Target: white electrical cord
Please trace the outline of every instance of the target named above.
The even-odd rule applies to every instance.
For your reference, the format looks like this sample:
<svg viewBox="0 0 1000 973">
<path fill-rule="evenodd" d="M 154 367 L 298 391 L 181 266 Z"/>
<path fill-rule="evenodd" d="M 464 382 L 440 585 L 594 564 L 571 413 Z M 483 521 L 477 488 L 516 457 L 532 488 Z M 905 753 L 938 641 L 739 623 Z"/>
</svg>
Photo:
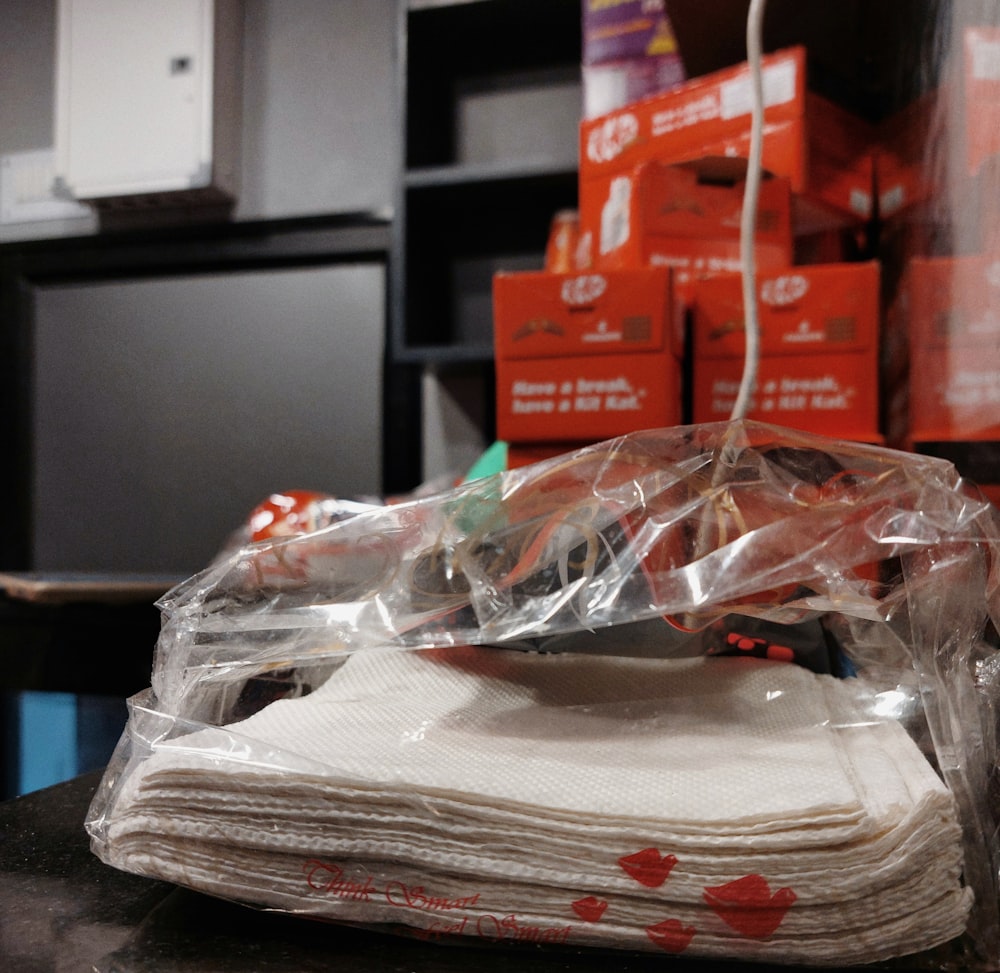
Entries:
<svg viewBox="0 0 1000 973">
<path fill-rule="evenodd" d="M 746 343 L 743 374 L 730 419 L 743 418 L 748 410 L 756 383 L 760 354 L 760 330 L 757 297 L 755 251 L 754 247 L 762 166 L 762 144 L 764 113 L 763 79 L 761 66 L 762 52 L 762 28 L 765 0 L 750 0 L 746 29 L 747 58 L 750 72 L 751 90 L 751 119 L 750 146 L 740 226 L 740 255 Z"/>
</svg>

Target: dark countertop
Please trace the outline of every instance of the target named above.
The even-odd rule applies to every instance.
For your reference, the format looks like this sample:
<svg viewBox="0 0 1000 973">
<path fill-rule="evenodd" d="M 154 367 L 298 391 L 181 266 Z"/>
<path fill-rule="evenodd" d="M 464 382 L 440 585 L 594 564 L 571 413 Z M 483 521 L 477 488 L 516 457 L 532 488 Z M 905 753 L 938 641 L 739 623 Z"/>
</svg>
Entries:
<svg viewBox="0 0 1000 973">
<path fill-rule="evenodd" d="M 335 970 L 339 973 L 543 973 L 666 973 L 703 973 L 707 969 L 744 972 L 765 967 L 678 960 L 652 955 L 551 947 L 495 948 L 422 942 L 385 932 L 328 924 L 278 913 L 265 912 L 115 870 L 92 855 L 82 821 L 101 776 L 95 773 L 0 804 L 0 967 L 7 973 L 74 973 L 81 970 L 114 973 L 304 973 Z"/>
<path fill-rule="evenodd" d="M 253 971 L 367 973 L 451 973 L 519 970 L 525 973 L 595 973 L 614 969 L 638 973 L 661 971 L 663 963 L 650 957 L 568 950 L 546 952 L 501 950 L 425 943 L 389 934 L 317 922 L 276 913 L 264 912 L 109 868 L 92 854 L 82 822 L 101 774 L 92 774 L 0 804 L 0 955 L 4 972 L 95 971 L 102 973 L 220 973 Z"/>
</svg>

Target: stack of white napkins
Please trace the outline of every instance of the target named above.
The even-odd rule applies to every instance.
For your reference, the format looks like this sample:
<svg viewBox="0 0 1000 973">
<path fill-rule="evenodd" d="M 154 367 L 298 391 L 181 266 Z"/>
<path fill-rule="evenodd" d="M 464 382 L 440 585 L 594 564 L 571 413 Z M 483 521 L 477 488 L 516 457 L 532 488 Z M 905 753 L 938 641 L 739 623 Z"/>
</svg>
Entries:
<svg viewBox="0 0 1000 973">
<path fill-rule="evenodd" d="M 487 939 L 597 944 L 789 963 L 875 962 L 928 949 L 963 933 L 972 898 L 961 882 L 961 833 L 951 795 L 900 725 L 862 713 L 848 684 L 786 663 L 730 658 L 663 660 L 546 655 L 483 647 L 418 652 L 366 651 L 355 654 L 314 694 L 278 702 L 239 724 L 165 740 L 130 770 L 108 820 L 101 856 L 114 865 L 241 901 L 338 920 L 403 924 L 433 935 L 455 933 Z"/>
</svg>

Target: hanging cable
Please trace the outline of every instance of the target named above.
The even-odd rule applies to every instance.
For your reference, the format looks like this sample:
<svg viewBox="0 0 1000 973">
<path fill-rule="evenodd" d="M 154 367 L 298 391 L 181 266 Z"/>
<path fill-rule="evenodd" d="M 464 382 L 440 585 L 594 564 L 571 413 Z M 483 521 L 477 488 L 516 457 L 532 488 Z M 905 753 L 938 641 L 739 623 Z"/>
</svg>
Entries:
<svg viewBox="0 0 1000 973">
<path fill-rule="evenodd" d="M 760 354 L 760 332 L 756 281 L 755 238 L 762 167 L 762 145 L 764 114 L 764 99 L 762 69 L 762 28 L 765 0 L 750 0 L 746 28 L 746 43 L 751 85 L 751 120 L 750 147 L 740 225 L 740 256 L 746 344 L 742 378 L 730 419 L 742 418 L 748 410 L 756 383 Z"/>
</svg>

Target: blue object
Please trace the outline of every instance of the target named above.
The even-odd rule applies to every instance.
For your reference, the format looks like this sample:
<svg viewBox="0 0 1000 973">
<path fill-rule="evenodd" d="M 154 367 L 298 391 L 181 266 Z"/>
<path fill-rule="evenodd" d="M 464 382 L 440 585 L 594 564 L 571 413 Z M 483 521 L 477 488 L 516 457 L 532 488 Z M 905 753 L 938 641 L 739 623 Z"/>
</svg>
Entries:
<svg viewBox="0 0 1000 973">
<path fill-rule="evenodd" d="M 42 789 L 106 766 L 121 736 L 127 720 L 127 701 L 122 697 L 32 690 L 0 692 L 0 801 Z"/>
<path fill-rule="evenodd" d="M 18 738 L 18 768 L 16 788 L 20 795 L 75 777 L 78 773 L 77 744 L 77 698 L 72 694 L 55 692 L 27 691 L 19 694 L 17 708 Z"/>
</svg>

